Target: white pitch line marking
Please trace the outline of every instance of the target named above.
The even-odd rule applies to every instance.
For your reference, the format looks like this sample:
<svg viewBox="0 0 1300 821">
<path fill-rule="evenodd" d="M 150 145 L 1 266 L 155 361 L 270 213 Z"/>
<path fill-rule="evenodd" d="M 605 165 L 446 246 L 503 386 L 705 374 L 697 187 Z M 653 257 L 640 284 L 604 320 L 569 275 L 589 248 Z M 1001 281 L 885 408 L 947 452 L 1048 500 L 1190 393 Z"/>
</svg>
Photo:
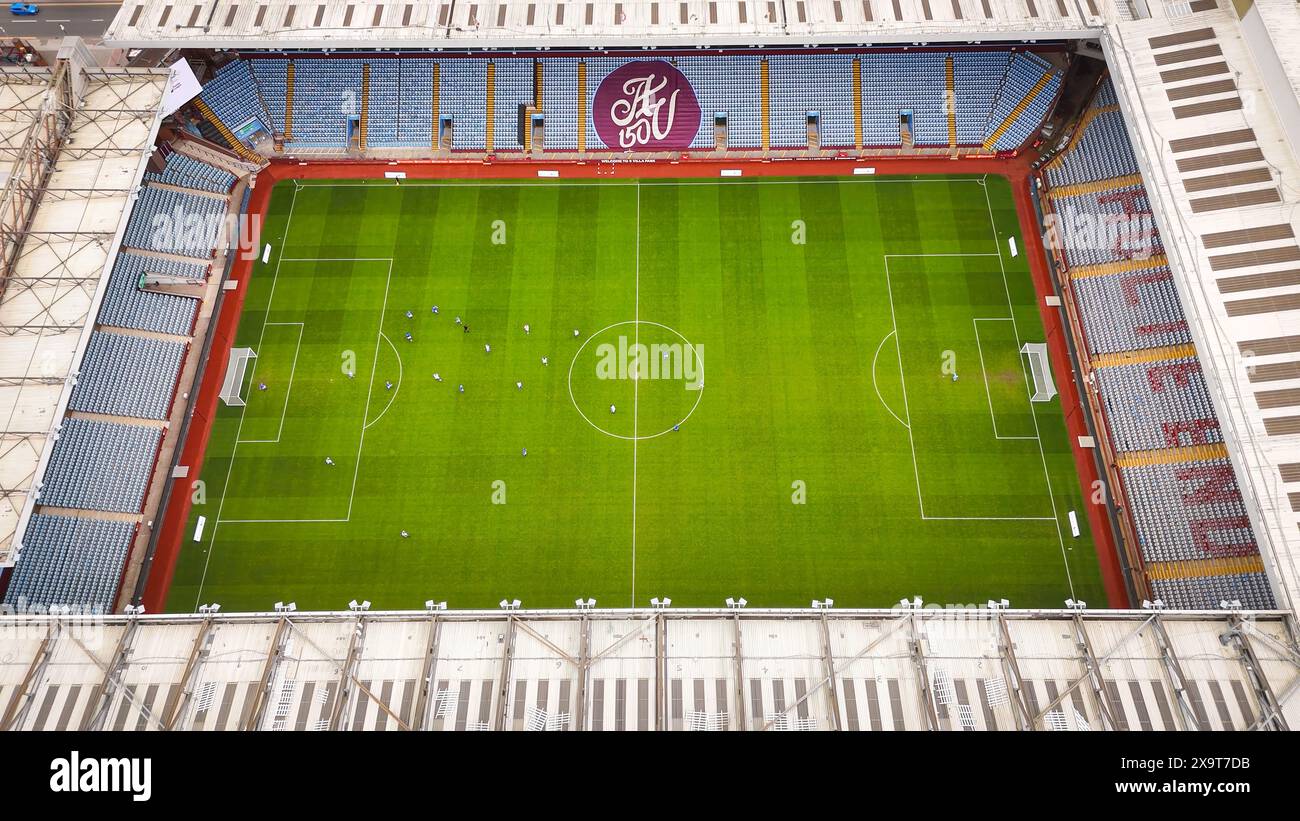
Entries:
<svg viewBox="0 0 1300 821">
<path fill-rule="evenodd" d="M 305 327 L 303 322 L 266 322 L 263 328 L 263 334 L 267 326 L 297 326 L 299 330 L 297 343 L 285 398 L 283 402 L 281 418 L 275 439 L 239 439 L 236 444 L 278 444 L 281 439 L 295 374 Z"/>
<path fill-rule="evenodd" d="M 201 603 L 201 599 L 211 558 L 217 545 L 217 537 L 235 459 L 235 455 L 246 415 L 246 405 L 242 408 L 225 480 L 222 487 L 222 494 L 213 526 L 203 571 L 196 595 L 195 612 Z M 267 316 L 269 317 L 283 258 L 277 260 L 267 305 Z M 298 190 L 295 186 L 282 242 L 287 242 L 292 221 Z M 258 360 L 254 359 L 250 379 L 254 379 Z M 265 334 L 265 323 L 259 337 L 258 348 L 262 346 L 261 341 Z"/>
<path fill-rule="evenodd" d="M 909 445 L 911 449 L 918 497 L 918 508 L 922 521 L 1056 521 L 1058 536 L 1060 536 L 1060 526 L 1056 516 L 1055 500 L 1052 496 L 1050 480 L 1047 485 L 1048 494 L 1051 498 L 1054 517 L 1044 517 L 969 516 L 965 517 L 932 516 L 925 513 L 923 494 L 919 477 L 919 462 L 916 453 L 913 433 L 909 423 L 908 428 Z M 894 257 L 906 258 L 921 257 L 969 256 L 977 257 L 996 256 L 992 254 L 886 254 L 884 258 L 887 288 L 889 299 L 900 372 L 900 381 L 903 391 L 905 416 L 910 420 L 910 408 L 905 377 L 901 355 L 901 341 L 897 334 L 898 328 L 892 291 L 892 280 L 889 268 L 889 260 Z M 1039 440 L 1040 455 L 1042 451 L 1041 439 Z M 1004 268 L 1003 270 L 1004 287 L 1006 282 Z"/>
<path fill-rule="evenodd" d="M 381 331 L 380 336 L 384 341 L 388 342 L 390 348 L 392 349 L 397 360 L 399 370 L 397 383 L 394 388 L 392 396 L 378 416 L 364 425 L 364 429 L 368 429 L 380 420 L 386 414 L 398 395 L 403 382 L 404 370 L 401 357 L 396 347 L 388 337 Z"/>
<path fill-rule="evenodd" d="M 881 341 L 873 357 L 872 368 L 872 376 L 873 386 L 878 397 L 883 407 L 898 421 L 906 428 L 910 429 L 910 425 L 897 415 L 889 406 L 884 399 L 881 393 L 878 381 L 876 378 L 876 369 L 879 355 L 885 344 L 890 338 L 896 336 L 896 331 L 891 330 Z"/>
<path fill-rule="evenodd" d="M 639 370 L 634 373 L 634 421 L 633 438 L 632 529 L 632 592 L 631 607 L 636 607 L 636 537 L 637 495 L 638 424 L 639 402 Z M 633 350 L 639 350 L 639 285 L 640 211 L 640 185 L 636 189 L 636 211 L 635 270 L 635 285 L 634 334 L 635 344 Z"/>
<path fill-rule="evenodd" d="M 986 391 L 994 436 L 998 440 L 1037 440 L 1038 436 L 1005 436 L 1000 434 L 997 428 L 996 418 L 991 399 L 991 390 L 988 379 L 988 375 L 982 351 L 982 345 L 979 334 L 979 322 L 993 322 L 997 321 L 1006 322 L 1012 321 L 1010 317 L 977 317 L 972 319 L 981 371 Z M 1032 414 L 1032 404 L 1030 410 Z"/>
</svg>

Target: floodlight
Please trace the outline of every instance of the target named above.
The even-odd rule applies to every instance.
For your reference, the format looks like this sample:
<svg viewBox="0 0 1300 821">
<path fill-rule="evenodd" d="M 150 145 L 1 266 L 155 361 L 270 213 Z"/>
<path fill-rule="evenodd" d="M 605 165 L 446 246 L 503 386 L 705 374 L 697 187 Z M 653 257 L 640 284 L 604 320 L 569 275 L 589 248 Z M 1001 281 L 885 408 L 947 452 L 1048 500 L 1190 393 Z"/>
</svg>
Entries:
<svg viewBox="0 0 1300 821">
<path fill-rule="evenodd" d="M 354 599 L 349 602 L 348 606 L 350 610 L 355 611 L 359 608 L 359 603 Z"/>
<path fill-rule="evenodd" d="M 447 603 L 445 601 L 439 602 L 432 600 L 427 600 L 425 603 L 425 609 L 431 612 L 438 611 L 445 611 L 447 607 Z"/>
<path fill-rule="evenodd" d="M 652 607 L 657 610 L 663 610 L 669 608 L 671 604 L 671 599 L 665 597 L 665 598 L 654 597 L 651 600 Z"/>
<path fill-rule="evenodd" d="M 367 600 L 363 600 L 360 607 L 362 611 L 368 611 L 371 606 L 371 602 Z"/>
<path fill-rule="evenodd" d="M 1067 609 L 1078 611 L 1086 610 L 1087 606 L 1087 602 L 1080 600 L 1075 600 L 1072 598 L 1067 598 L 1064 603 L 1065 603 Z"/>
<path fill-rule="evenodd" d="M 202 614 L 213 615 L 217 614 L 221 608 L 220 604 L 216 603 L 206 604 L 198 606 L 198 612 Z"/>
<path fill-rule="evenodd" d="M 735 608 L 735 599 L 729 596 L 725 601 L 726 606 L 729 608 Z"/>
</svg>

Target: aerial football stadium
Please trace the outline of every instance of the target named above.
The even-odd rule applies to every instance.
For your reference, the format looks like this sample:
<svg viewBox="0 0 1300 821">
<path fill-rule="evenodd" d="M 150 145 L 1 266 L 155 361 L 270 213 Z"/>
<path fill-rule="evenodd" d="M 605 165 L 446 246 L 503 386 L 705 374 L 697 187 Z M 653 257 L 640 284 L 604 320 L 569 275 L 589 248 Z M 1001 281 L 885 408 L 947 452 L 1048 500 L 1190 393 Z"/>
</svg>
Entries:
<svg viewBox="0 0 1300 821">
<path fill-rule="evenodd" d="M 0 730 L 1286 730 L 1300 725 L 1300 64 L 1300 7 L 1292 0 L 325 0 L 126 0 L 96 45 L 70 35 L 45 52 L 9 43 L 0 76 L 4 169 L 0 349 L 4 426 L 0 465 Z"/>
</svg>

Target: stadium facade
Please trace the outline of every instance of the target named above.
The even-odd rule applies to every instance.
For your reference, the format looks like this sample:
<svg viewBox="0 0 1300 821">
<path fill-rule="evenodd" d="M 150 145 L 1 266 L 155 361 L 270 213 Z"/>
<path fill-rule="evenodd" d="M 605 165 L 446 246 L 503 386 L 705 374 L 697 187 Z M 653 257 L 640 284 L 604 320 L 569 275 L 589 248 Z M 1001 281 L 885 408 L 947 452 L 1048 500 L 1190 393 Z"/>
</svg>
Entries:
<svg viewBox="0 0 1300 821">
<path fill-rule="evenodd" d="M 1294 721 L 1300 652 L 1294 615 L 1300 589 L 1300 254 L 1292 205 L 1300 184 L 1300 62 L 1284 45 L 1300 38 L 1300 13 L 1291 2 L 1044 0 L 498 3 L 148 2 L 123 4 L 106 37 L 121 48 L 174 48 L 203 88 L 172 105 L 164 87 L 185 86 L 184 71 L 103 69 L 72 39 L 53 70 L 4 69 L 7 100 L 3 320 L 7 407 L 0 562 L 6 607 L 46 614 L 3 616 L 15 650 L 0 668 L 1 728 L 579 728 L 1282 729 Z M 1110 488 L 1089 511 L 1113 608 L 1154 601 L 1150 612 L 984 613 L 984 618 L 943 620 L 925 611 L 837 613 L 511 613 L 138 617 L 161 609 L 178 551 L 189 537 L 189 478 L 201 462 L 242 302 L 241 282 L 261 245 L 254 226 L 275 181 L 307 177 L 533 177 L 950 173 L 1010 175 L 1023 224 L 1042 228 L 1047 254 L 1029 248 L 1050 322 L 1048 348 L 1084 486 Z M 69 611 L 124 612 L 102 624 L 107 644 L 75 661 Z M 481 666 L 473 675 L 438 674 L 439 658 Z M 145 646 L 168 664 L 135 664 Z M 230 673 L 217 657 L 253 662 Z"/>
</svg>

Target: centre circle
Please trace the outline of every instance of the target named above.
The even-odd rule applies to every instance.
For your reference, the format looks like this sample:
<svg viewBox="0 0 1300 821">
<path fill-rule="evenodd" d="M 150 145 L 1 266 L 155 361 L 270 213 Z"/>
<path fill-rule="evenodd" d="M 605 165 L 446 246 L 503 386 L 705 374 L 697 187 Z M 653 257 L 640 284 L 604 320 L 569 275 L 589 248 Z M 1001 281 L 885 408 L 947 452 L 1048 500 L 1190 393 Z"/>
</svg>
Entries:
<svg viewBox="0 0 1300 821">
<path fill-rule="evenodd" d="M 645 320 L 627 320 L 609 325 L 588 336 L 575 353 L 569 367 L 567 380 L 569 397 L 575 409 L 587 424 L 604 435 L 628 441 L 653 439 L 669 433 L 688 420 L 699 406 L 703 393 L 704 366 L 701 351 L 677 330 L 661 323 Z M 659 329 L 681 340 L 683 350 L 689 350 L 698 368 L 699 383 L 698 388 L 694 389 L 695 399 L 685 414 L 661 430 L 633 435 L 613 431 L 594 420 L 584 409 L 574 394 L 574 369 L 590 343 L 612 330 L 627 326 L 638 332 L 645 327 Z M 636 380 L 639 374 L 634 371 L 627 375 L 627 379 Z"/>
</svg>

